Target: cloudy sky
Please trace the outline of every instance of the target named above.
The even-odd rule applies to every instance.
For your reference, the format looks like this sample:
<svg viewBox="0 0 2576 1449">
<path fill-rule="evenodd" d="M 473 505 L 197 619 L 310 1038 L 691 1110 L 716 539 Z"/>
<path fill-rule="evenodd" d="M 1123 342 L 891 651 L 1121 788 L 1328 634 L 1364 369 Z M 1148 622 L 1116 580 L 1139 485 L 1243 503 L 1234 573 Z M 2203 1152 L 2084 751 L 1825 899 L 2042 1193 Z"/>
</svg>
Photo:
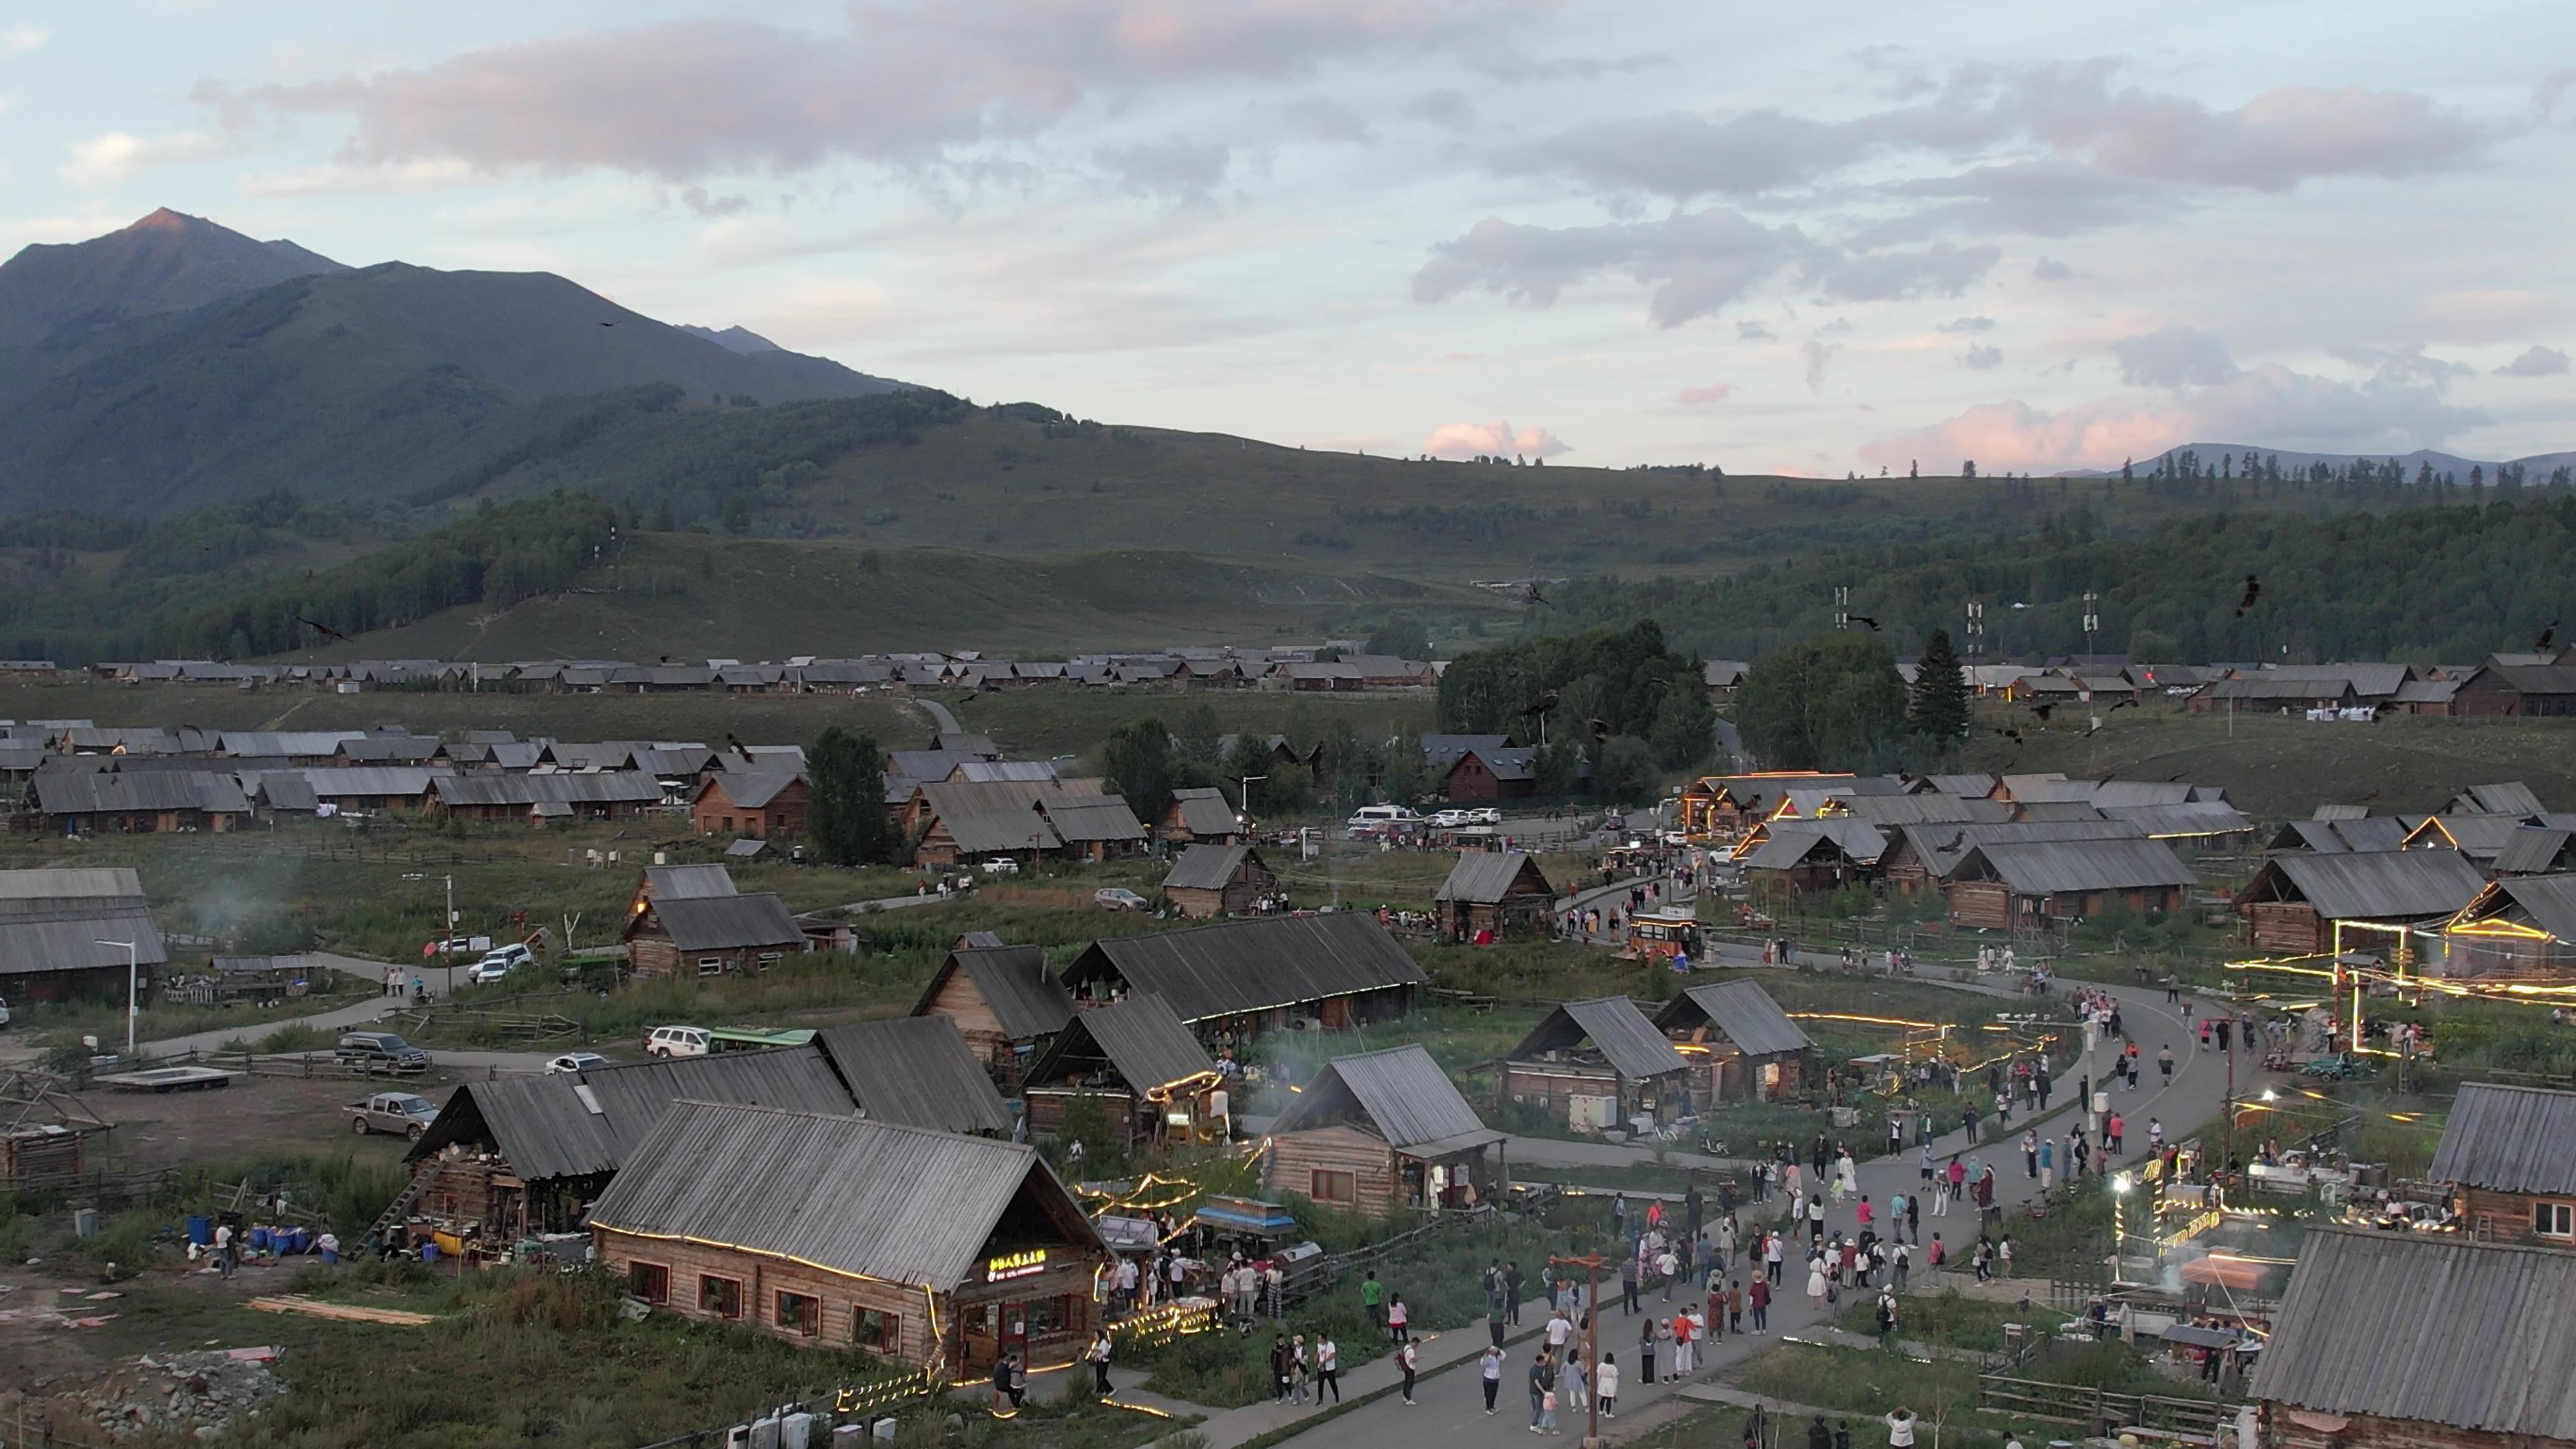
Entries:
<svg viewBox="0 0 2576 1449">
<path fill-rule="evenodd" d="M 2561 3 L 2038 3 L 1750 5 L 1583 0 L 517 0 L 401 6 L 306 0 L 23 0 L 0 11 L 0 249 L 98 234 L 164 205 L 351 261 L 555 271 L 664 320 L 748 326 L 786 345 L 979 398 L 1037 399 L 1086 416 L 1376 452 L 1515 450 L 1598 464 L 1708 460 L 1741 472 L 2102 466 L 2192 439 L 2338 452 L 2440 447 L 2496 458 L 2576 447 L 2576 246 L 2576 10 Z"/>
</svg>

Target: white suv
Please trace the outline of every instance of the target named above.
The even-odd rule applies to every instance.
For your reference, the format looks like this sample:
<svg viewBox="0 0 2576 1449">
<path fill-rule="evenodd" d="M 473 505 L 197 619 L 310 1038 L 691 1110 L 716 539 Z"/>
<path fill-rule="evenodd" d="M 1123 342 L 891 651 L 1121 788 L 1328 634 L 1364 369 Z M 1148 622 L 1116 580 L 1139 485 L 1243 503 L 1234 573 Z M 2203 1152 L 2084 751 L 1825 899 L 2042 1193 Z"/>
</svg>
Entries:
<svg viewBox="0 0 2576 1449">
<path fill-rule="evenodd" d="M 653 1029 L 645 1039 L 645 1048 L 649 1055 L 664 1058 L 705 1056 L 708 1052 L 708 1033 L 706 1029 L 688 1026 L 664 1026 Z"/>
<path fill-rule="evenodd" d="M 491 951 L 478 960 L 468 971 L 468 979 L 475 984 L 484 984 L 501 980 L 511 971 L 534 961 L 533 952 L 526 945 L 514 943 Z"/>
</svg>

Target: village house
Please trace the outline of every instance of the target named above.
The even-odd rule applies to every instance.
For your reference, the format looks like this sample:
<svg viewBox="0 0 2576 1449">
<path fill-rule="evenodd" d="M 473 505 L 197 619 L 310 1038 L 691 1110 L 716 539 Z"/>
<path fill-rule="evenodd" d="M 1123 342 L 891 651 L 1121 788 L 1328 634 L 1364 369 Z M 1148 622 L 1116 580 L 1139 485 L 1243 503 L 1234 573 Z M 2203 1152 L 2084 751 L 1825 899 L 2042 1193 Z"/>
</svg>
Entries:
<svg viewBox="0 0 2576 1449">
<path fill-rule="evenodd" d="M 947 1380 L 976 1378 L 1009 1353 L 1038 1370 L 1073 1360 L 1099 1321 L 1092 1281 L 1110 1254 L 1089 1217 L 1030 1146 L 852 1117 L 682 1101 L 662 1117 L 590 1213 L 597 1262 L 654 1309 L 708 1321 L 748 1323 L 797 1345 L 860 1349 Z"/>
<path fill-rule="evenodd" d="M 860 1115 L 873 1119 L 960 1133 L 1009 1134 L 1012 1115 L 955 1021 L 942 1015 L 916 1015 L 831 1026 L 821 1031 L 815 1041 L 845 1085 Z"/>
<path fill-rule="evenodd" d="M 2509 665 L 2490 662 L 2459 681 L 2451 702 L 2451 713 L 2468 717 L 2564 717 L 2576 714 L 2576 664 Z"/>
<path fill-rule="evenodd" d="M 2252 1380 L 2263 1444 L 2278 1449 L 2561 1449 L 2576 1444 L 2576 1349 L 2565 1305 L 2576 1301 L 2576 1252 L 2481 1243 L 2457 1234 L 2397 1233 L 2333 1226 L 2309 1231 Z"/>
<path fill-rule="evenodd" d="M 2043 925 L 2073 923 L 2113 909 L 2158 913 L 2179 909 L 2197 882 L 2193 872 L 2162 842 L 2134 839 L 1986 844 L 1973 847 L 1953 873 L 1949 894 L 1953 922 L 1971 928 L 2018 930 Z"/>
<path fill-rule="evenodd" d="M 2270 856 L 2237 897 L 2237 909 L 2247 917 L 2252 944 L 2258 951 L 2278 955 L 2341 954 L 2349 949 L 2368 949 L 2398 961 L 2407 953 L 2409 929 L 2451 918 L 2483 890 L 2486 878 L 2468 858 L 2450 849 L 2419 849 L 2385 852 L 2322 854 L 2283 852 Z"/>
<path fill-rule="evenodd" d="M 1464 853 L 1433 898 L 1440 933 L 1453 941 L 1487 943 L 1513 936 L 1547 935 L 1550 930 L 1557 894 L 1533 856 L 1521 851 L 1472 851 Z"/>
<path fill-rule="evenodd" d="M 2406 836 L 2402 847 L 2408 851 L 2429 850 L 2457 851 L 2482 868 L 2490 866 L 2526 824 L 2527 816 L 2500 814 L 2438 814 L 2425 817 Z"/>
<path fill-rule="evenodd" d="M 1835 817 L 1804 821 L 1775 821 L 1760 827 L 1761 842 L 1739 858 L 1748 880 L 1756 891 L 1775 897 L 1813 892 L 1826 892 L 1874 881 L 1888 845 L 1887 837 L 1877 828 L 1858 819 Z"/>
<path fill-rule="evenodd" d="M 2266 844 L 2270 852 L 2295 851 L 2318 854 L 2393 852 L 2404 848 L 2406 838 L 2420 821 L 2402 817 L 2360 815 L 2332 817 L 2321 816 L 2317 819 L 2289 821 Z"/>
<path fill-rule="evenodd" d="M 537 773 L 479 772 L 433 776 L 427 787 L 427 801 L 452 818 L 479 821 L 619 820 L 631 818 L 664 803 L 664 790 L 658 778 L 640 771 L 613 771 Z M 316 771 L 307 776 L 336 773 Z"/>
<path fill-rule="evenodd" d="M 2448 1188 L 2463 1231 L 2479 1241 L 2520 1243 L 2576 1250 L 2576 1092 L 2489 1083 L 2463 1083 L 2459 1089 L 2424 1180 Z"/>
<path fill-rule="evenodd" d="M 620 939 L 628 945 L 630 966 L 636 975 L 664 977 L 755 973 L 809 947 L 802 928 L 775 893 L 740 894 L 724 866 L 649 867 L 631 900 Z"/>
<path fill-rule="evenodd" d="M 2448 979 L 2540 985 L 2576 985 L 2576 874 L 2502 875 L 2485 886 L 2442 927 L 2442 958 L 2431 966 L 2432 973 Z M 2526 832 L 2556 838 L 2541 845 L 2561 862 L 2568 850 L 2567 832 Z"/>
<path fill-rule="evenodd" d="M 1177 844 L 1232 845 L 1243 833 L 1243 824 L 1221 790 L 1211 787 L 1186 787 L 1174 791 L 1155 832 L 1163 840 Z"/>
<path fill-rule="evenodd" d="M 1071 996 L 1046 966 L 1044 954 L 1037 946 L 1003 946 L 997 942 L 986 946 L 960 945 L 944 958 L 912 1008 L 911 1016 L 941 1016 L 952 1020 L 969 1046 L 999 1080 L 1014 1083 L 1032 1055 L 1059 1031 L 1076 1010 Z"/>
<path fill-rule="evenodd" d="M 1254 848 L 1247 844 L 1193 844 L 1182 850 L 1160 887 L 1161 893 L 1182 916 L 1196 920 L 1252 913 L 1261 900 L 1278 892 L 1278 879 Z"/>
<path fill-rule="evenodd" d="M 1704 1108 L 1725 1101 L 1779 1101 L 1795 1098 L 1804 1091 L 1814 1043 L 1755 981 L 1690 986 L 1658 1010 L 1651 1024 L 1675 1044 L 1693 1069 L 1691 1096 Z"/>
<path fill-rule="evenodd" d="M 738 835 L 761 839 L 797 837 L 805 834 L 809 794 L 808 781 L 799 773 L 717 771 L 700 778 L 691 805 L 693 825 L 699 835 Z"/>
<path fill-rule="evenodd" d="M 1109 1124 L 1127 1143 L 1223 1141 L 1229 1102 L 1215 1063 L 1179 1016 L 1157 995 L 1144 993 L 1076 1012 L 1032 1062 L 1021 1086 L 1031 1135 L 1054 1137 L 1062 1130 L 1068 1108 L 1079 1099 L 1097 1100 Z"/>
<path fill-rule="evenodd" d="M 1441 778 L 1440 797 L 1453 801 L 1479 800 L 1484 801 L 1527 798 L 1536 793 L 1536 748 L 1495 747 L 1471 750 L 1456 758 Z"/>
<path fill-rule="evenodd" d="M 1147 832 L 1122 797 L 1114 794 L 1041 793 L 1033 807 L 1060 841 L 1064 859 L 1095 864 L 1140 853 L 1147 843 Z"/>
<path fill-rule="evenodd" d="M 2576 829 L 2563 825 L 2527 825 L 2519 828 L 2508 838 L 2488 865 L 2496 877 L 2549 875 L 2576 870 Z"/>
<path fill-rule="evenodd" d="M 1401 1210 L 1430 1211 L 1469 1207 L 1494 1198 L 1509 1184 L 1502 1148 L 1508 1134 L 1488 1128 L 1423 1046 L 1414 1045 L 1334 1058 L 1317 1071 L 1270 1128 L 1263 1180 L 1269 1191 L 1303 1196 L 1317 1204 L 1378 1219 Z"/>
<path fill-rule="evenodd" d="M 1664 1123 L 1691 1112 L 1691 1064 L 1629 997 L 1615 996 L 1563 1003 L 1548 1014 L 1502 1061 L 1498 1089 L 1500 1099 L 1533 1107 L 1579 1131 L 1630 1130 L 1639 1122 Z"/>
<path fill-rule="evenodd" d="M 140 990 L 148 992 L 170 958 L 152 916 L 137 871 L 127 867 L 0 870 L 0 995 L 26 1001 L 64 1001 L 77 996 L 127 998 L 130 965 L 140 971 Z M 131 963 L 123 943 L 134 945 Z"/>
<path fill-rule="evenodd" d="M 2101 818 L 2085 807 L 2091 818 L 2066 821 L 2024 821 L 1960 824 L 1943 823 L 1898 827 L 1879 863 L 1880 877 L 1889 888 L 1911 895 L 1927 890 L 1947 891 L 1959 866 L 1976 846 L 1994 844 L 2144 838 L 2133 824 Z"/>
<path fill-rule="evenodd" d="M 1371 917 L 1354 911 L 1313 915 L 1261 917 L 1093 942 L 1063 973 L 1062 981 L 1078 1003 L 1113 1001 L 1138 992 L 1156 992 L 1201 1034 L 1247 1038 L 1305 1021 L 1330 1031 L 1405 1015 L 1428 978 L 1419 964 Z"/>
<path fill-rule="evenodd" d="M 1681 799 L 1682 828 L 1692 837 L 1733 838 L 1772 814 L 1786 789 L 1814 788 L 1853 781 L 1852 775 L 1807 771 L 1784 771 L 1744 775 L 1703 777 L 1685 787 Z"/>
<path fill-rule="evenodd" d="M 28 786 L 28 805 L 64 835 L 169 833 L 183 831 L 229 832 L 251 818 L 252 807 L 235 776 L 210 770 L 95 771 L 75 766 L 37 769 Z"/>
</svg>

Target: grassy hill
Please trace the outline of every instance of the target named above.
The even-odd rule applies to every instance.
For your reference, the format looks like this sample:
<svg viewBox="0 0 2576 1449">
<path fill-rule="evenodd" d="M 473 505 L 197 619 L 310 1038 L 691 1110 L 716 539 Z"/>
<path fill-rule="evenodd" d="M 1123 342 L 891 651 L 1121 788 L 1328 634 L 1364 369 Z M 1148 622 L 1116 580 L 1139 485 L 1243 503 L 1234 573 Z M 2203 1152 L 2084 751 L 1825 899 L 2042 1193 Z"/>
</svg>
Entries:
<svg viewBox="0 0 2576 1449">
<path fill-rule="evenodd" d="M 2033 729 L 2026 710 L 1981 711 L 1979 734 L 1966 753 L 1965 768 L 1995 771 L 2057 771 L 2076 778 L 2177 779 L 2225 786 L 2240 809 L 2262 820 L 2306 817 L 2319 802 L 2362 803 L 2379 813 L 2434 812 L 2466 785 L 2520 779 L 2551 803 L 2576 803 L 2576 721 L 2389 717 L 2376 724 L 2318 723 L 2275 715 L 2194 715 L 2163 705 L 2106 713 L 2100 732 L 2087 735 L 2081 717 L 2069 723 L 2061 706 L 2054 728 Z M 2019 744 L 1992 732 L 2007 723 L 2024 732 Z"/>
</svg>

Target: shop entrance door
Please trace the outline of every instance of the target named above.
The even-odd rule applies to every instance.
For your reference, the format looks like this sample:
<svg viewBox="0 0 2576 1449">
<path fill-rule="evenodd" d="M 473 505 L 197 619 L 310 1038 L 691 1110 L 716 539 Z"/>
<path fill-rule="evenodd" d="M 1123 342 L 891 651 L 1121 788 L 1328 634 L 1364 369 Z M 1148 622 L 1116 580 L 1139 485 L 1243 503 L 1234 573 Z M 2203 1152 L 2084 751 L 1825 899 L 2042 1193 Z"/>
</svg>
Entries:
<svg viewBox="0 0 2576 1449">
<path fill-rule="evenodd" d="M 1005 1355 L 1018 1355 L 1023 1363 L 1027 1362 L 1026 1355 L 1028 1314 L 1024 1303 L 1009 1302 L 1000 1305 L 999 1351 Z"/>
</svg>

